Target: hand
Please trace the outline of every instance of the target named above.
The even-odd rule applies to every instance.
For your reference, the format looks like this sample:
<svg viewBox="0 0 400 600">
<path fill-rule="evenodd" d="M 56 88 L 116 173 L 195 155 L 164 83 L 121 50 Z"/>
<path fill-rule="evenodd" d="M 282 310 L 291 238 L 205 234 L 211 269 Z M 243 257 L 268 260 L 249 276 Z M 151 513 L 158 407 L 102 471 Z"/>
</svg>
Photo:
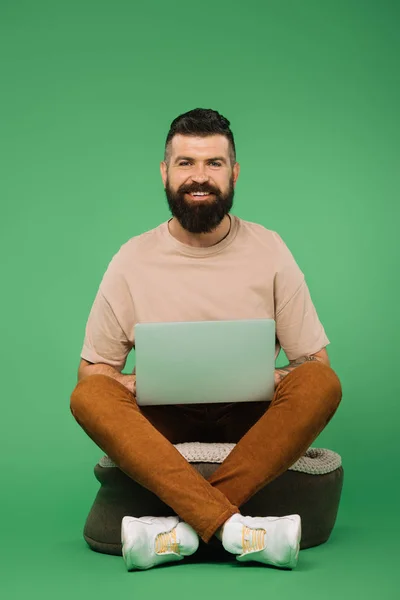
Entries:
<svg viewBox="0 0 400 600">
<path fill-rule="evenodd" d="M 129 375 L 122 374 L 120 378 L 118 380 L 136 397 L 136 376 L 135 374 Z"/>
<path fill-rule="evenodd" d="M 276 389 L 279 384 L 281 380 L 281 379 L 277 371 L 277 369 L 275 369 L 274 373 L 275 389 L 276 391 Z"/>
<path fill-rule="evenodd" d="M 275 387 L 275 391 L 285 376 L 286 374 L 279 371 L 279 369 L 275 369 L 274 375 Z"/>
<path fill-rule="evenodd" d="M 301 357 L 295 360 L 290 361 L 288 365 L 275 369 L 274 377 L 275 379 L 275 390 L 279 385 L 284 378 L 295 369 L 302 364 L 307 361 L 316 361 L 321 360 L 313 355 Z"/>
</svg>

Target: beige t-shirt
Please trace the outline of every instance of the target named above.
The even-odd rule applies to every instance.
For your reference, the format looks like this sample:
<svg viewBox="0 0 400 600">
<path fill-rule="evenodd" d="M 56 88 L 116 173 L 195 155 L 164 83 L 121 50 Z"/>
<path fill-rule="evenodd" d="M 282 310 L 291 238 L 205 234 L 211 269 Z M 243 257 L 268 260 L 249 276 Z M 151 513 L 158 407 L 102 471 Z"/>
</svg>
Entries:
<svg viewBox="0 0 400 600">
<path fill-rule="evenodd" d="M 92 363 L 105 363 L 120 370 L 124 368 L 128 354 L 135 345 L 135 324 L 144 322 L 203 321 L 272 318 L 276 324 L 275 359 L 282 347 L 289 360 L 317 352 L 330 343 L 316 312 L 303 274 L 290 251 L 277 232 L 230 214 L 232 222 L 229 234 L 218 244 L 205 248 L 192 247 L 178 241 L 170 234 L 167 221 L 149 231 L 132 238 L 124 244 L 112 259 L 104 275 L 89 315 L 81 357 Z"/>
</svg>

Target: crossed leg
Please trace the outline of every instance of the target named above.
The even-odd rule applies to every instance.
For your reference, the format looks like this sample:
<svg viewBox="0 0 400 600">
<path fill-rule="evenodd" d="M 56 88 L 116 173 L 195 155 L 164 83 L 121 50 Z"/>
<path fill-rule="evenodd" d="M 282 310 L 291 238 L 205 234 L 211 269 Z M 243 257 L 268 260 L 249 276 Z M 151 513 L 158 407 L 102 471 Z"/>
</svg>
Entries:
<svg viewBox="0 0 400 600">
<path fill-rule="evenodd" d="M 340 381 L 332 369 L 320 362 L 307 362 L 296 368 L 280 383 L 268 408 L 247 431 L 241 431 L 233 409 L 227 435 L 237 437 L 236 447 L 207 481 L 182 456 L 172 444 L 188 440 L 184 420 L 176 419 L 180 413 L 172 406 L 169 415 L 175 417 L 156 422 L 157 428 L 151 423 L 151 411 L 147 411 L 148 419 L 138 406 L 133 395 L 120 383 L 105 375 L 92 375 L 80 381 L 71 395 L 71 411 L 78 423 L 94 442 L 130 477 L 154 493 L 169 506 L 207 542 L 229 517 L 239 512 L 239 506 L 260 489 L 290 467 L 307 449 L 333 416 L 340 402 L 342 393 Z M 246 411 L 246 404 L 242 404 L 239 410 Z"/>
</svg>

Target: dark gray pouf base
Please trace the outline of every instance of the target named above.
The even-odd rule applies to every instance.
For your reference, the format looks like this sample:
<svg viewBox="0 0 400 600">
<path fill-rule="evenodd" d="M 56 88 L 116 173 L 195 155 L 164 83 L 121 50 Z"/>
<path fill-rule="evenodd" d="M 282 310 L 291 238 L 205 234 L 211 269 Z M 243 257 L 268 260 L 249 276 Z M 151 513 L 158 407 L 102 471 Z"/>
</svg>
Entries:
<svg viewBox="0 0 400 600">
<path fill-rule="evenodd" d="M 292 514 L 300 514 L 302 521 L 302 532 L 301 549 L 317 546 L 328 540 L 336 520 L 343 483 L 343 467 L 341 466 L 328 474 L 316 475 L 288 470 L 265 487 L 239 508 L 243 515 L 256 516 L 282 516 Z M 154 494 L 131 479 L 116 467 L 102 467 L 96 464 L 94 472 L 101 485 L 86 521 L 84 529 L 84 538 L 91 549 L 98 552 L 122 556 L 121 535 L 121 521 L 124 516 L 167 516 L 175 514 L 173 510 L 165 504 Z M 199 548 L 193 557 L 186 557 L 186 562 L 191 558 L 207 558 L 211 560 L 231 560 L 235 558 L 225 550 L 214 536 L 207 545 L 201 539 Z M 213 463 L 194 463 L 193 466 L 207 478 L 220 465 Z"/>
</svg>

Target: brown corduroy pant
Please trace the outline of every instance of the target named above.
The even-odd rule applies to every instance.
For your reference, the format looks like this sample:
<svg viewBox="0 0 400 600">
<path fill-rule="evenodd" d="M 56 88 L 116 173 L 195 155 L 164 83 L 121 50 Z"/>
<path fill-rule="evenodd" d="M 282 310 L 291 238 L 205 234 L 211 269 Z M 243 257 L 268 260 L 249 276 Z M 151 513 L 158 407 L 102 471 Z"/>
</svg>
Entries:
<svg viewBox="0 0 400 600">
<path fill-rule="evenodd" d="M 293 465 L 305 452 L 334 415 L 342 397 L 341 383 L 333 369 L 318 361 L 304 363 L 288 374 L 276 388 L 272 401 L 240 403 L 138 407 L 134 396 L 122 384 L 105 375 L 91 375 L 84 378 L 77 384 L 71 396 L 71 410 L 75 419 L 89 436 L 127 475 L 152 492 L 175 511 L 180 518 L 191 525 L 205 542 L 209 541 L 218 528 L 254 494 Z M 208 480 L 198 473 L 172 444 L 190 441 L 237 443 L 233 450 Z"/>
</svg>

